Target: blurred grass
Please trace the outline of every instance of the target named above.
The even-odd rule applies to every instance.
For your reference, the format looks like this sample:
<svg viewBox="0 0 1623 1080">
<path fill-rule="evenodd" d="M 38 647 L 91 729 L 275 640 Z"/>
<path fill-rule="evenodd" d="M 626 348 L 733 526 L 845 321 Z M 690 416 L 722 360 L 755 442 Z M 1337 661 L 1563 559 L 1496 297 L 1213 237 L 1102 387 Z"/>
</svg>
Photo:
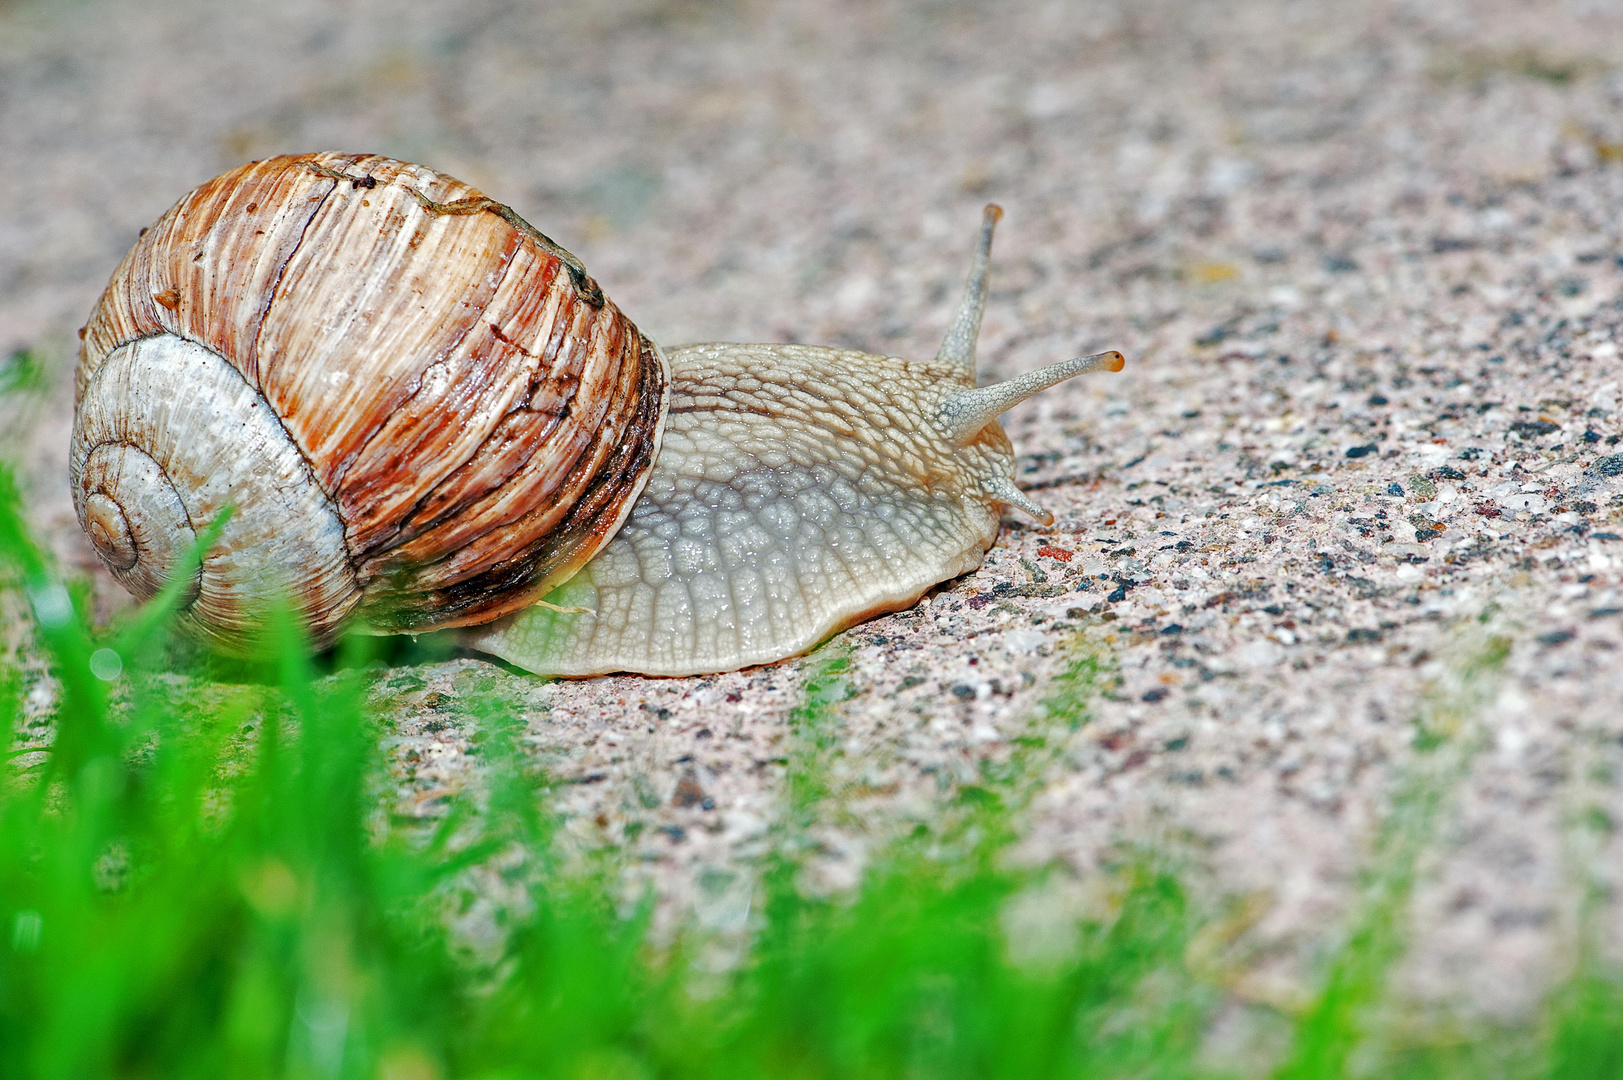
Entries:
<svg viewBox="0 0 1623 1080">
<path fill-rule="evenodd" d="M 37 391 L 46 384 L 46 366 L 38 355 L 31 350 L 17 349 L 0 360 L 0 396 Z"/>
<path fill-rule="evenodd" d="M 1237 1006 L 1188 960 L 1204 917 L 1175 872 L 1153 855 L 1124 856 L 1090 914 L 1049 902 L 1064 875 L 1009 858 L 1020 814 L 1112 675 L 1105 659 L 1078 645 L 1006 759 L 988 765 L 936 827 L 919 829 L 880 852 L 853 893 L 823 898 L 803 890 L 808 828 L 840 795 L 833 778 L 848 660 L 836 650 L 811 658 L 792 722 L 786 821 L 761 865 L 739 962 L 718 972 L 697 926 L 656 948 L 647 903 L 622 905 L 622 868 L 608 861 L 570 869 L 557 856 L 546 780 L 521 750 L 522 717 L 493 691 L 460 704 L 477 730 L 482 782 L 435 823 L 391 817 L 378 720 L 365 705 L 378 675 L 361 638 L 320 675 L 294 618 L 274 615 L 258 662 L 235 693 L 208 695 L 156 674 L 176 597 L 165 593 L 109 639 L 99 641 L 24 529 L 10 475 L 0 470 L 0 585 L 26 596 L 55 687 L 54 739 L 44 765 L 0 777 L 0 1078 L 199 1077 L 531 1078 L 1184 1077 L 1224 1075 L 1202 1047 L 1219 1015 Z M 1331 963 L 1316 1003 L 1297 1018 L 1279 1068 L 1284 1076 L 1402 1075 L 1615 1076 L 1623 1065 L 1623 988 L 1590 964 L 1556 994 L 1537 1028 L 1462 1037 L 1444 1047 L 1386 1041 L 1359 1065 L 1386 972 L 1401 953 L 1402 900 L 1447 784 L 1439 782 L 1379 846 L 1368 906 Z M 477 949 L 448 930 L 460 902 L 480 889 L 501 895 L 492 941 Z M 24 673 L 0 668 L 0 750 L 11 760 L 23 709 Z"/>
<path fill-rule="evenodd" d="M 1363 875 L 1359 900 L 1342 946 L 1330 957 L 1320 994 L 1298 1019 L 1291 1053 L 1275 1075 L 1281 1080 L 1312 1080 L 1317 1077 L 1349 1075 L 1355 1054 L 1368 1045 L 1374 1011 L 1384 998 L 1389 971 L 1405 947 L 1404 918 L 1416 881 L 1419 861 L 1434 835 L 1449 795 L 1464 776 L 1484 737 L 1474 726 L 1475 715 L 1491 700 L 1511 646 L 1507 639 L 1493 635 L 1473 648 L 1423 701 L 1414 723 L 1416 759 L 1400 776 L 1391 805 L 1375 837 L 1374 856 Z"/>
</svg>

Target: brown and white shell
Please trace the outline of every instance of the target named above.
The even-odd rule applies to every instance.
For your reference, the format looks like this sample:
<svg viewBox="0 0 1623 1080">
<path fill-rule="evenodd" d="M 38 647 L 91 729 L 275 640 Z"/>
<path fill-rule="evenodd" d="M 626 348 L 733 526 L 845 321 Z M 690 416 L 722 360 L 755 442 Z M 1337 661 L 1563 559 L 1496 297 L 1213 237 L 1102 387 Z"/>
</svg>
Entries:
<svg viewBox="0 0 1623 1080">
<path fill-rule="evenodd" d="M 324 645 L 344 622 L 385 632 L 483 624 L 464 640 L 534 672 L 579 675 L 621 670 L 670 675 L 723 671 L 793 656 L 855 621 L 911 604 L 932 585 L 978 566 L 1008 505 L 1051 521 L 1014 483 L 1015 453 L 996 418 L 1022 399 L 1075 375 L 1123 366 L 1115 351 L 1069 360 L 991 386 L 977 386 L 976 348 L 998 207 L 988 206 L 963 300 L 939 352 L 929 362 L 793 344 L 687 345 L 666 356 L 608 301 L 577 260 L 506 207 L 437 172 L 384 157 L 328 153 L 257 161 L 199 186 L 146 231 L 118 269 L 83 333 L 70 470 L 77 514 L 104 563 L 137 597 L 150 597 L 182 569 L 205 524 L 235 512 L 183 587 L 182 624 L 220 649 L 247 651 L 266 606 L 288 597 Z"/>
<path fill-rule="evenodd" d="M 241 651 L 264 604 L 289 596 L 322 642 L 348 617 L 387 632 L 473 624 L 522 608 L 574 573 L 617 531 L 646 482 L 659 448 L 670 378 L 663 354 L 605 296 L 576 259 L 505 207 L 464 184 L 423 167 L 377 156 L 325 153 L 256 161 L 202 184 L 145 231 L 118 268 L 82 333 L 70 474 L 76 511 L 104 564 L 138 597 L 148 598 L 174 573 L 201 529 L 230 505 L 234 514 L 190 586 L 185 619 L 215 646 Z"/>
</svg>

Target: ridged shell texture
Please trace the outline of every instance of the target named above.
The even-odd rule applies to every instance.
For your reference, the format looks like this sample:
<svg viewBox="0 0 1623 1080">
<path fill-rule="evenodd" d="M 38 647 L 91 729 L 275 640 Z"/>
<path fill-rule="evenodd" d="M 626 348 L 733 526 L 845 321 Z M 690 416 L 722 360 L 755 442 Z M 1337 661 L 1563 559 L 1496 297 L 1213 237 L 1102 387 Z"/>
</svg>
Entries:
<svg viewBox="0 0 1623 1080">
<path fill-rule="evenodd" d="M 289 590 L 321 637 L 354 609 L 378 629 L 413 629 L 481 622 L 523 606 L 583 565 L 624 520 L 655 458 L 669 383 L 664 358 L 562 248 L 471 187 L 427 169 L 382 157 L 330 153 L 273 158 L 236 169 L 194 189 L 144 233 L 120 265 L 83 332 L 72 470 L 79 516 L 110 569 L 141 596 L 157 585 L 140 560 L 149 517 L 170 515 L 194 532 L 229 501 L 238 504 L 220 551 L 244 551 L 250 531 L 281 539 L 290 530 L 326 527 L 294 519 L 301 500 L 324 503 L 341 535 L 336 564 L 302 569 L 291 554 L 236 568 Z M 206 490 L 211 460 L 222 476 L 244 465 L 223 459 L 261 453 L 242 434 L 275 421 L 295 452 L 267 494 Z M 246 593 L 215 589 L 217 610 L 193 612 L 206 634 L 229 647 Z M 139 507 L 113 489 L 120 483 L 151 488 L 155 469 L 176 495 L 146 492 Z M 217 551 L 204 563 L 202 594 L 219 558 Z M 308 480 L 317 490 L 298 494 L 289 489 Z"/>
</svg>

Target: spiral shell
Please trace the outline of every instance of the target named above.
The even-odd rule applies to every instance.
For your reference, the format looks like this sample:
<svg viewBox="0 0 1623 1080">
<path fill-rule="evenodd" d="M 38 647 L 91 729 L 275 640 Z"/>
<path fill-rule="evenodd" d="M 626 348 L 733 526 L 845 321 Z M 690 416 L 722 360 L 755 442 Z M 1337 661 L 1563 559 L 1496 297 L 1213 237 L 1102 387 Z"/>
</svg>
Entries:
<svg viewBox="0 0 1623 1080">
<path fill-rule="evenodd" d="M 231 504 L 236 513 L 188 589 L 188 622 L 217 645 L 239 650 L 263 605 L 279 594 L 291 598 L 323 641 L 351 614 L 380 630 L 412 630 L 480 623 L 523 607 L 573 574 L 616 532 L 641 490 L 656 456 L 670 388 L 664 355 L 602 293 L 577 260 L 508 209 L 442 173 L 382 157 L 326 153 L 253 162 L 199 186 L 144 232 L 115 273 L 82 334 L 70 476 L 78 516 L 106 567 L 137 596 L 148 597 L 172 574 L 200 528 Z"/>
</svg>

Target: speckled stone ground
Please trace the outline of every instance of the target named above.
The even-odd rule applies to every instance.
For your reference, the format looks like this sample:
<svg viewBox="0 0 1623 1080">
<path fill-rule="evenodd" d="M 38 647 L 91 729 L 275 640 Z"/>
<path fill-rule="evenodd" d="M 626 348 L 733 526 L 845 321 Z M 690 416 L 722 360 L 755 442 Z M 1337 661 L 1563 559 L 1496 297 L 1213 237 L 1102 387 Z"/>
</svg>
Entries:
<svg viewBox="0 0 1623 1080">
<path fill-rule="evenodd" d="M 842 811 L 818 829 L 830 884 L 854 879 L 866 851 L 898 823 L 929 814 L 1027 723 L 1069 648 L 1105 655 L 1120 678 L 1055 765 L 1030 814 L 1026 853 L 1089 868 L 1126 843 L 1181 851 L 1213 895 L 1246 901 L 1237 987 L 1267 1000 L 1299 994 L 1354 903 L 1359 870 L 1433 727 L 1465 748 L 1423 862 L 1401 988 L 1419 1007 L 1521 1017 L 1579 948 L 1580 896 L 1619 883 L 1623 753 L 1623 372 L 1616 338 L 1623 319 L 1623 16 L 1606 3 L 736 3 L 288 2 L 272 9 L 188 0 L 0 4 L 0 349 L 35 349 L 47 384 L 0 398 L 4 455 L 21 462 L 32 509 L 66 566 L 96 574 L 105 611 L 122 602 L 78 535 L 64 489 L 73 334 L 133 234 L 194 183 L 253 155 L 322 148 L 378 150 L 443 168 L 508 201 L 580 255 L 616 300 L 657 340 L 798 340 L 926 356 L 945 327 L 984 200 L 1006 207 L 981 355 L 995 376 L 1102 347 L 1123 350 L 1129 369 L 1056 389 L 1007 417 L 1028 486 L 1059 518 L 1051 531 L 1011 521 L 983 569 L 937 591 L 927 603 L 845 634 L 855 695 L 840 707 Z M 748 861 L 782 812 L 786 720 L 803 678 L 797 663 L 704 679 L 611 678 L 544 685 L 467 657 L 393 671 L 400 798 L 424 810 L 471 775 L 459 699 L 491 683 L 526 702 L 530 740 L 564 785 L 571 833 L 586 844 L 629 843 L 672 911 L 724 927 L 741 916 Z M 1623 941 L 1618 904 L 1598 912 L 1604 950 Z M 1508 641 L 1498 674 L 1460 675 Z"/>
</svg>

